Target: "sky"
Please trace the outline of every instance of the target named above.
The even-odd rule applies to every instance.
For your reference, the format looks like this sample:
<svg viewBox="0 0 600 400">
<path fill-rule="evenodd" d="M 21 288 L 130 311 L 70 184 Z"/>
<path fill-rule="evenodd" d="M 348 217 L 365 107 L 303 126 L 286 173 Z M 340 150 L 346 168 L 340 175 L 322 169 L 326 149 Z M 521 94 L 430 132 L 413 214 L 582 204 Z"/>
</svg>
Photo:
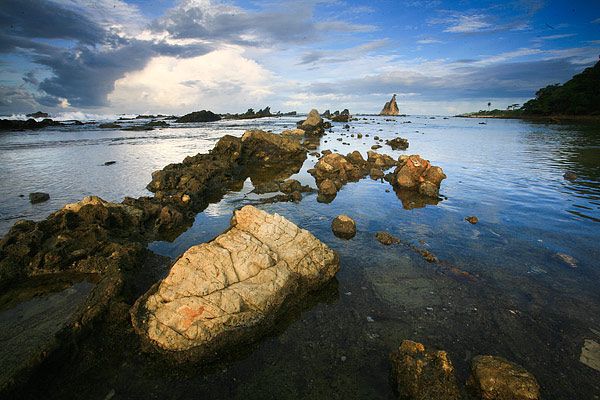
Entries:
<svg viewBox="0 0 600 400">
<path fill-rule="evenodd" d="M 218 113 L 237 112 L 269 106 L 273 112 L 349 109 L 355 113 L 377 113 L 395 92 L 401 113 L 449 115 L 488 108 L 487 103 L 502 109 L 534 97 L 536 90 L 549 84 L 560 83 L 598 61 L 600 53 L 600 0 L 577 1 L 507 0 L 503 2 L 414 0 L 400 1 L 331 1 L 111 0 L 0 0 L 0 116 L 44 110 L 53 113 L 76 111 L 101 114 L 140 113 L 182 114 L 206 108 Z"/>
</svg>

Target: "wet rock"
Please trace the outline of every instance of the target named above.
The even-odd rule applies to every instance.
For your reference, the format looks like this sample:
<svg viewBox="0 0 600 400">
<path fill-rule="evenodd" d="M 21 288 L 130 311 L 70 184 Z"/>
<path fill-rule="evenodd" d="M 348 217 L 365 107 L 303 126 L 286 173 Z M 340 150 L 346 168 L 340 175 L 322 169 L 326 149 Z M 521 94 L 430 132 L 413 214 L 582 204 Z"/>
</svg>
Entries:
<svg viewBox="0 0 600 400">
<path fill-rule="evenodd" d="M 169 127 L 170 125 L 165 121 L 151 121 L 147 123 L 146 122 L 145 126 L 150 127 Z"/>
<path fill-rule="evenodd" d="M 305 131 L 302 129 L 296 128 L 298 129 L 291 129 L 285 130 L 281 132 L 282 135 L 297 136 L 301 136 L 305 134 Z"/>
<path fill-rule="evenodd" d="M 325 134 L 325 129 L 331 128 L 331 124 L 328 122 L 324 122 L 319 113 L 316 109 L 312 109 L 307 116 L 307 119 L 298 123 L 298 128 L 299 128 L 305 131 L 307 135 L 317 136 L 321 136 Z"/>
<path fill-rule="evenodd" d="M 194 246 L 175 262 L 166 278 L 154 286 L 144 295 L 138 299 L 131 311 L 132 322 L 135 330 L 144 340 L 151 343 L 160 350 L 194 358 L 211 356 L 233 344 L 254 339 L 271 326 L 279 312 L 283 311 L 288 303 L 298 300 L 309 291 L 316 289 L 331 279 L 339 269 L 338 255 L 307 231 L 301 229 L 281 216 L 268 214 L 251 206 L 246 206 L 234 213 L 231 228 L 210 242 Z"/>
<path fill-rule="evenodd" d="M 376 180 L 381 179 L 384 177 L 384 173 L 381 169 L 377 168 L 371 168 L 369 174 L 371 178 L 372 179 Z"/>
<path fill-rule="evenodd" d="M 403 138 L 398 137 L 391 140 L 387 140 L 386 143 L 388 145 L 394 150 L 405 150 L 409 147 L 409 143 L 408 140 Z"/>
<path fill-rule="evenodd" d="M 472 224 L 477 224 L 478 222 L 478 218 L 475 216 L 469 216 L 465 218 L 466 221 Z"/>
<path fill-rule="evenodd" d="M 220 116 L 210 111 L 206 110 L 202 110 L 200 111 L 196 111 L 185 115 L 177 119 L 175 122 L 180 123 L 206 122 L 212 122 L 221 120 Z"/>
<path fill-rule="evenodd" d="M 372 151 L 368 151 L 367 154 L 368 157 L 367 160 L 368 163 L 382 169 L 388 169 L 392 167 L 397 165 L 397 163 L 393 158 L 388 155 L 382 154 Z"/>
<path fill-rule="evenodd" d="M 456 400 L 460 399 L 460 394 L 454 373 L 454 368 L 445 351 L 426 351 L 424 345 L 408 340 L 404 340 L 398 349 L 389 355 L 393 366 L 392 374 L 398 394 L 401 399 L 422 400 Z"/>
<path fill-rule="evenodd" d="M 467 386 L 476 394 L 481 398 L 487 400 L 536 400 L 540 398 L 539 390 L 539 386 L 534 376 L 519 365 L 513 363 L 501 357 L 493 356 L 475 356 L 471 363 L 471 374 L 467 382 Z"/>
<path fill-rule="evenodd" d="M 399 110 L 396 101 L 396 94 L 394 94 L 390 101 L 385 103 L 384 107 L 383 108 L 380 113 L 380 115 L 384 115 L 389 116 L 399 115 Z"/>
<path fill-rule="evenodd" d="M 600 372 L 600 344 L 595 341 L 591 339 L 585 339 L 582 349 L 581 348 L 580 362 L 593 369 Z"/>
<path fill-rule="evenodd" d="M 345 239 L 350 239 L 354 237 L 356 233 L 356 224 L 353 219 L 346 215 L 338 215 L 332 222 L 332 230 L 335 236 Z"/>
<path fill-rule="evenodd" d="M 104 166 L 108 166 L 116 164 L 116 161 L 108 161 L 103 164 Z"/>
<path fill-rule="evenodd" d="M 242 148 L 241 151 L 242 163 L 247 164 L 271 164 L 276 163 L 283 164 L 296 162 L 299 160 L 304 161 L 307 156 L 307 152 L 302 147 L 298 141 L 260 130 L 248 130 L 243 135 L 241 139 Z"/>
<path fill-rule="evenodd" d="M 34 192 L 29 194 L 29 199 L 32 204 L 35 204 L 47 201 L 50 199 L 50 195 L 48 193 L 40 192 Z"/>
<path fill-rule="evenodd" d="M 339 114 L 341 115 L 336 115 L 331 117 L 332 121 L 337 122 L 347 122 L 350 120 L 350 116 L 347 114 Z"/>
<path fill-rule="evenodd" d="M 568 171 L 566 172 L 565 172 L 563 176 L 565 180 L 568 180 L 572 181 L 577 179 L 578 177 L 575 173 Z"/>
<path fill-rule="evenodd" d="M 371 148 L 372 150 L 376 150 L 382 147 L 383 146 L 379 145 L 375 144 L 377 145 L 372 145 Z"/>
<path fill-rule="evenodd" d="M 409 189 L 417 191 L 421 194 L 431 197 L 437 197 L 439 193 L 439 189 L 441 182 L 446 176 L 441 168 L 436 166 L 432 166 L 429 161 L 423 159 L 418 155 L 412 155 L 410 156 L 401 156 L 398 162 L 399 165 L 394 172 L 391 182 L 394 186 L 405 189 Z"/>
<path fill-rule="evenodd" d="M 387 232 L 381 231 L 380 231 L 375 234 L 377 240 L 381 243 L 385 245 L 389 245 L 396 244 L 400 242 L 400 240 Z"/>
<path fill-rule="evenodd" d="M 102 129 L 120 129 L 123 127 L 119 124 L 115 123 L 103 123 L 98 125 L 98 127 Z"/>
<path fill-rule="evenodd" d="M 314 189 L 307 185 L 302 185 L 298 180 L 294 179 L 289 179 L 279 184 L 280 191 L 287 194 L 295 192 L 310 192 Z"/>
</svg>

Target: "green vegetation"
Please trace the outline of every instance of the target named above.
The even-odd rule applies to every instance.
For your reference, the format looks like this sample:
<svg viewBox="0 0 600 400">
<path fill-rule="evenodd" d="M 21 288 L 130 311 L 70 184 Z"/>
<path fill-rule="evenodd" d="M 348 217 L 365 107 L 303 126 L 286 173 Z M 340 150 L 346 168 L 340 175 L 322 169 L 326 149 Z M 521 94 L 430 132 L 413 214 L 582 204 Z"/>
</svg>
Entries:
<svg viewBox="0 0 600 400">
<path fill-rule="evenodd" d="M 576 116 L 600 116 L 600 61 L 592 67 L 586 69 L 562 85 L 558 84 L 549 85 L 537 91 L 535 99 L 528 100 L 521 108 L 518 104 L 511 105 L 505 110 L 481 110 L 477 112 L 465 114 L 460 116 L 469 117 L 512 118 L 543 117 Z"/>
</svg>

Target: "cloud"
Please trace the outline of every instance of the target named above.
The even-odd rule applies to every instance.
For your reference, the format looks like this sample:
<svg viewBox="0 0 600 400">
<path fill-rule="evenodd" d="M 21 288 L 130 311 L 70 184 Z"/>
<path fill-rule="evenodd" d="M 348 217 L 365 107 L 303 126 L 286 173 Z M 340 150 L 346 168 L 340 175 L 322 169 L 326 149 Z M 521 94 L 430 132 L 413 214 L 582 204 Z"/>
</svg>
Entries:
<svg viewBox="0 0 600 400">
<path fill-rule="evenodd" d="M 598 18 L 592 21 L 591 22 L 591 23 L 596 24 L 600 24 L 600 18 Z"/>
<path fill-rule="evenodd" d="M 492 25 L 486 21 L 487 17 L 485 15 L 477 14 L 472 15 L 458 15 L 450 17 L 447 21 L 450 25 L 443 32 L 462 33 L 466 33 L 479 32 L 483 30 L 488 30 Z"/>
<path fill-rule="evenodd" d="M 302 55 L 298 65 L 314 64 L 318 62 L 321 63 L 338 63 L 352 61 L 359 57 L 366 55 L 388 44 L 388 39 L 382 39 L 376 40 L 364 44 L 349 48 L 340 50 L 332 50 L 322 51 L 316 50 L 310 51 Z"/>
<path fill-rule="evenodd" d="M 161 56 L 152 58 L 141 70 L 127 73 L 115 82 L 114 89 L 108 96 L 111 105 L 121 110 L 134 112 L 140 110 L 155 112 L 165 112 L 180 113 L 205 108 L 212 108 L 219 112 L 235 112 L 260 105 L 273 95 L 271 84 L 276 78 L 272 73 L 257 63 L 242 56 L 242 49 L 238 47 L 230 47 L 192 58 L 181 58 Z"/>
<path fill-rule="evenodd" d="M 366 32 L 374 31 L 375 27 L 369 25 L 357 24 L 339 20 L 315 21 L 313 17 L 313 5 L 294 2 L 287 2 L 278 6 L 272 5 L 268 8 L 257 11 L 252 11 L 211 0 L 184 0 L 168 12 L 165 17 L 159 19 L 152 24 L 152 29 L 156 32 L 165 31 L 175 38 L 196 38 L 204 40 L 254 46 L 264 46 L 282 43 L 308 43 L 317 39 L 320 33 L 337 32 L 345 33 Z"/>
<path fill-rule="evenodd" d="M 441 40 L 433 38 L 424 38 L 417 40 L 418 45 L 419 44 L 428 44 L 443 43 Z"/>
</svg>

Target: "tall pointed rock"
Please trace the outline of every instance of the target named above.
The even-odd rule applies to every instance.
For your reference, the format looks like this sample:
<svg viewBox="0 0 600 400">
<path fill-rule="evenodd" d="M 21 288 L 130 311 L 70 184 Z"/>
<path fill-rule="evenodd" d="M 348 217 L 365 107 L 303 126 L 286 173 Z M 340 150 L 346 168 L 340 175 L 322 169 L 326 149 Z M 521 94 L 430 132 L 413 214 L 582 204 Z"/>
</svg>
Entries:
<svg viewBox="0 0 600 400">
<path fill-rule="evenodd" d="M 390 101 L 386 103 L 381 112 L 380 111 L 380 115 L 384 115 L 389 116 L 399 115 L 399 110 L 396 101 L 396 94 L 394 94 Z"/>
</svg>

